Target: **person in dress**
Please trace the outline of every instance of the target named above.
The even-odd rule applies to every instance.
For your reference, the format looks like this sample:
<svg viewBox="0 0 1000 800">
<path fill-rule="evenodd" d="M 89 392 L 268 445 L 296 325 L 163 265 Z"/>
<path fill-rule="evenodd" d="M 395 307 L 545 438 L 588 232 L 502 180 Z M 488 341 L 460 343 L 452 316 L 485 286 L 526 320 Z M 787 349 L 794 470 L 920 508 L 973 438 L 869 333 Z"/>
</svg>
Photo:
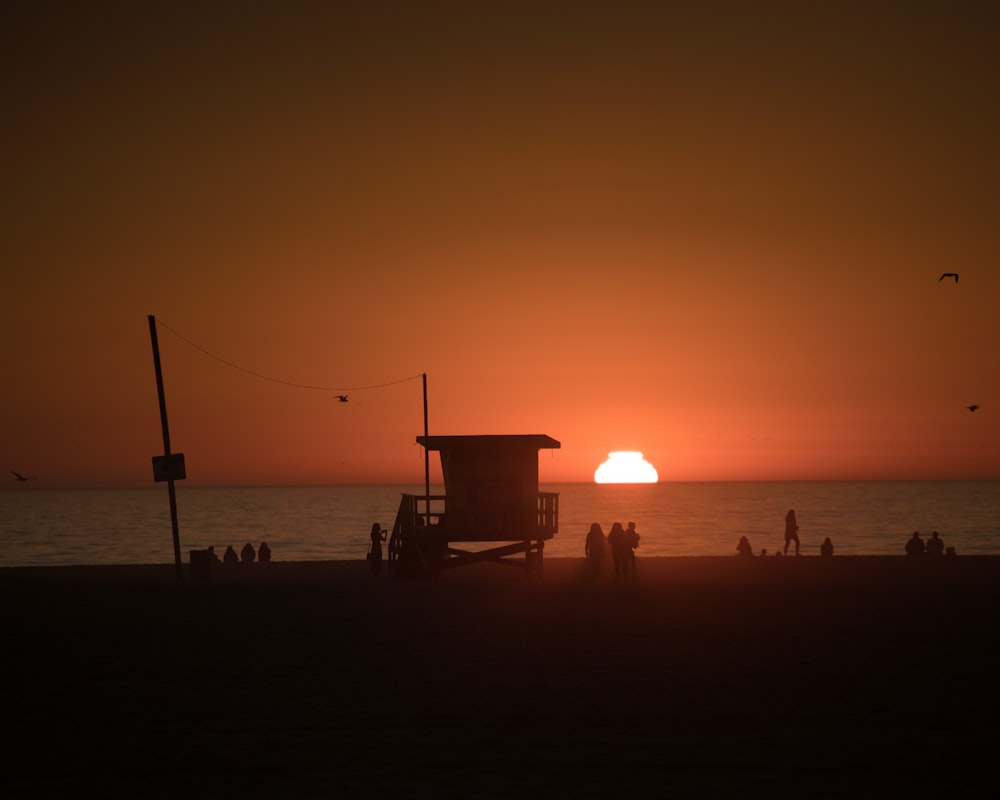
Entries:
<svg viewBox="0 0 1000 800">
<path fill-rule="evenodd" d="M 585 554 L 591 575 L 594 579 L 599 576 L 602 563 L 604 559 L 606 542 L 601 525 L 597 522 L 593 522 L 587 534 L 585 542 Z"/>
<path fill-rule="evenodd" d="M 624 528 L 620 522 L 614 522 L 609 532 L 607 541 L 610 548 L 614 567 L 615 579 L 620 580 L 626 573 L 626 560 L 628 557 L 629 546 Z"/>
<path fill-rule="evenodd" d="M 380 573 L 382 566 L 382 556 L 383 558 L 381 543 L 386 540 L 387 535 L 387 531 L 381 529 L 381 525 L 377 522 L 372 525 L 370 533 L 370 546 L 368 556 L 371 572 L 374 574 Z"/>
</svg>

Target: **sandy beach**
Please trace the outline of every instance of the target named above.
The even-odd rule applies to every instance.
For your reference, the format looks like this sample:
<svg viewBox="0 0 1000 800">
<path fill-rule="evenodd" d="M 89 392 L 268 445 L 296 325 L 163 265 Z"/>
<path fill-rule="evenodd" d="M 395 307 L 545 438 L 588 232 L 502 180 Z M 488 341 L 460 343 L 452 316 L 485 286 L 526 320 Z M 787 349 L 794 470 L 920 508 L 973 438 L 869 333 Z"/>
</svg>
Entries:
<svg viewBox="0 0 1000 800">
<path fill-rule="evenodd" d="M 173 565 L 0 569 L 4 639 L 6 760 L 5 797 L 76 796 L 89 793 L 149 797 L 514 796 L 845 797 L 956 797 L 996 783 L 1000 652 L 996 622 L 1000 558 L 960 557 L 934 560 L 899 557 L 640 559 L 635 583 L 587 580 L 582 559 L 546 559 L 543 579 L 528 579 L 523 572 L 488 563 L 449 572 L 432 581 L 397 581 L 370 575 L 366 561 L 271 563 L 193 581 L 186 566 L 179 582 Z"/>
</svg>

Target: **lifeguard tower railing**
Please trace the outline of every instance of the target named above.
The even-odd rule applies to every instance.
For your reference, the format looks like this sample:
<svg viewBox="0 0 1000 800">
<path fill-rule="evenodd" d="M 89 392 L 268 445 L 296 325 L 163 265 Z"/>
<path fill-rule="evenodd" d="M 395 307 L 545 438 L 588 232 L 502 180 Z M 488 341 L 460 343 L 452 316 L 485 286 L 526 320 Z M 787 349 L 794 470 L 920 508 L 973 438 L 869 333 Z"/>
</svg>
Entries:
<svg viewBox="0 0 1000 800">
<path fill-rule="evenodd" d="M 488 561 L 526 568 L 530 571 L 541 567 L 541 555 L 545 542 L 558 532 L 559 512 L 559 493 L 538 491 L 535 511 L 526 513 L 518 510 L 504 509 L 465 511 L 459 516 L 446 514 L 446 495 L 424 495 L 402 494 L 388 546 L 389 569 L 391 574 L 434 574 L 442 570 L 483 561 Z M 455 547 L 455 543 L 489 543 L 508 542 L 475 552 Z M 508 557 L 524 552 L 525 559 L 516 562 Z"/>
</svg>

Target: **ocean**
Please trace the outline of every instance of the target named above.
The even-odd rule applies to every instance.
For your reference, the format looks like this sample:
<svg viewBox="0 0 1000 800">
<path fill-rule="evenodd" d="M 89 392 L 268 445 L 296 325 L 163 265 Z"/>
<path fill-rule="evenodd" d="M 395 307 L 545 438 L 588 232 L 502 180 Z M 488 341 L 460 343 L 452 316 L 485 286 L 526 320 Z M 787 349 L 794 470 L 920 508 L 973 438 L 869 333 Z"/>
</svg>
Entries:
<svg viewBox="0 0 1000 800">
<path fill-rule="evenodd" d="M 544 547 L 547 557 L 582 557 L 585 535 L 592 521 L 600 522 L 606 534 L 614 521 L 634 521 L 641 538 L 637 556 L 726 556 L 734 554 L 740 536 L 747 535 L 755 552 L 772 554 L 783 548 L 784 517 L 790 507 L 796 510 L 803 555 L 816 556 L 824 537 L 832 537 L 836 555 L 903 555 L 905 542 L 915 530 L 927 538 L 934 529 L 959 554 L 1000 555 L 1000 481 L 724 482 L 605 485 L 585 483 L 542 485 L 540 491 L 559 492 L 559 533 Z M 276 561 L 364 559 L 373 521 L 391 529 L 402 493 L 423 494 L 424 486 L 363 486 L 236 488 L 187 487 L 178 482 L 176 494 L 182 559 L 187 563 L 188 551 L 213 545 L 220 555 L 230 543 L 238 552 L 245 542 L 267 542 Z M 50 490 L 33 487 L 0 491 L 0 567 L 22 566 L 173 563 L 175 559 L 166 485 L 147 488 L 112 490 Z M 431 493 L 443 493 L 443 487 L 431 485 Z"/>
</svg>

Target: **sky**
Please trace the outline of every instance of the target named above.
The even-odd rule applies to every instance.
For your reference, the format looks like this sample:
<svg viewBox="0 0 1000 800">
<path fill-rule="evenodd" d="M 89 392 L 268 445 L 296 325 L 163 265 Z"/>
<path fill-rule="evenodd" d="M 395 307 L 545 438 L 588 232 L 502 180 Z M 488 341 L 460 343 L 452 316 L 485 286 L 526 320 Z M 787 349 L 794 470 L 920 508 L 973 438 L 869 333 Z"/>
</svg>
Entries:
<svg viewBox="0 0 1000 800">
<path fill-rule="evenodd" d="M 1000 269 L 1000 10 L 983 2 L 301 2 L 10 2 L 0 6 L 0 87 L 3 93 L 0 336 L 2 466 L 38 478 L 10 489 L 153 486 L 151 458 L 164 452 L 148 317 L 156 317 L 172 452 L 184 452 L 189 486 L 422 482 L 423 379 L 431 434 L 548 434 L 562 445 L 538 454 L 542 482 L 588 481 L 611 450 L 641 450 L 662 480 L 1000 479 Z"/>
</svg>

